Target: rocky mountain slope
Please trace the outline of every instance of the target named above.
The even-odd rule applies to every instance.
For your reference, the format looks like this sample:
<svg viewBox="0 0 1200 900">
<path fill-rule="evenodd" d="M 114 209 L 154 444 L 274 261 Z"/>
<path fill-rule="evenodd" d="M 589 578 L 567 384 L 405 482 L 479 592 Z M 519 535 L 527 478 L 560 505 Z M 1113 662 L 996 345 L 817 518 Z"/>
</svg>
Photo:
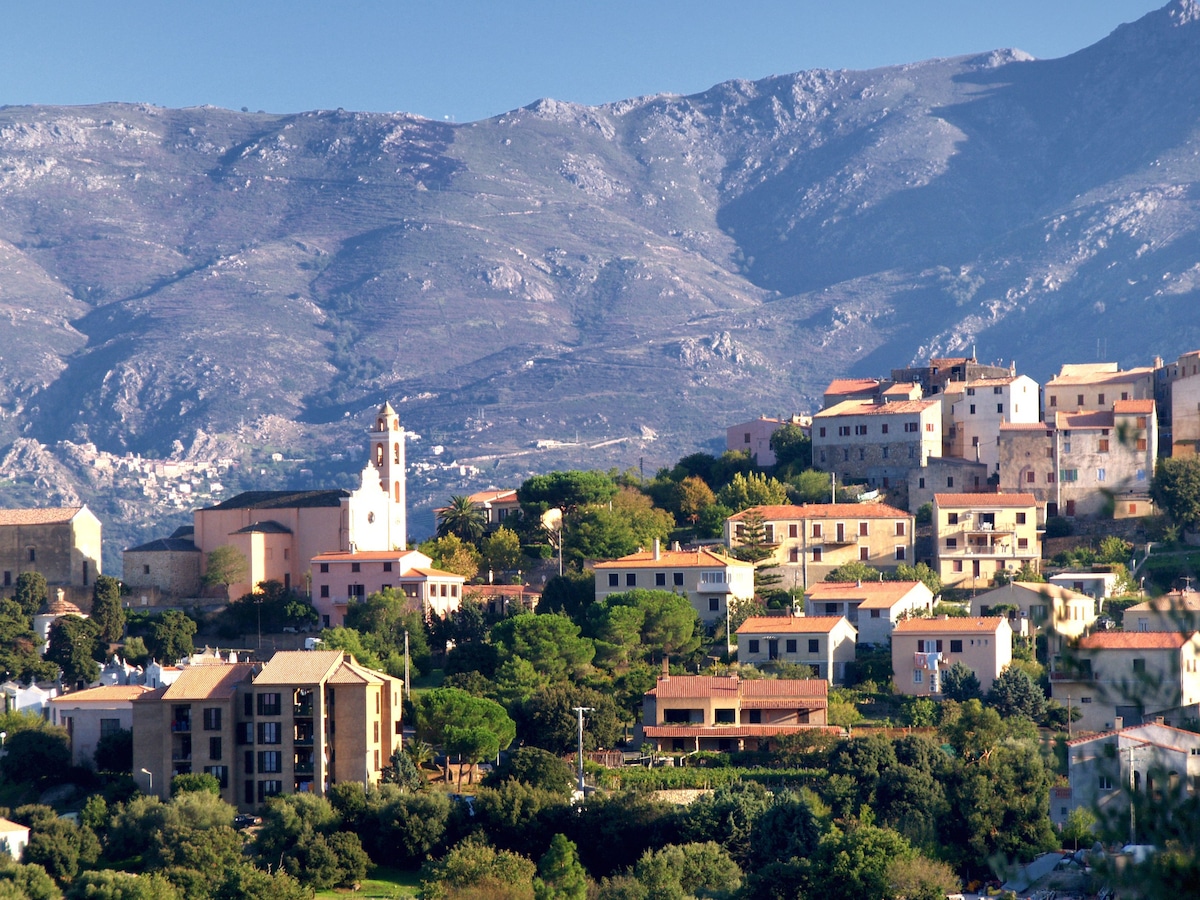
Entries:
<svg viewBox="0 0 1200 900">
<path fill-rule="evenodd" d="M 359 447 L 364 411 L 390 396 L 406 422 L 460 458 L 503 456 L 542 439 L 580 440 L 552 463 L 658 465 L 711 442 L 729 422 L 811 408 L 834 374 L 876 374 L 925 356 L 975 349 L 981 360 L 1004 359 L 1042 380 L 1062 362 L 1110 358 L 1132 365 L 1200 346 L 1200 218 L 1200 4 L 1178 0 L 1067 58 L 1039 62 L 1013 50 L 862 72 L 819 71 L 718 85 L 699 96 L 652 96 L 593 108 L 546 100 L 486 121 L 455 126 L 405 115 L 324 111 L 285 116 L 125 105 L 0 108 L 0 433 L 0 449 L 16 441 L 93 443 L 103 451 L 185 455 L 195 439 Z"/>
</svg>

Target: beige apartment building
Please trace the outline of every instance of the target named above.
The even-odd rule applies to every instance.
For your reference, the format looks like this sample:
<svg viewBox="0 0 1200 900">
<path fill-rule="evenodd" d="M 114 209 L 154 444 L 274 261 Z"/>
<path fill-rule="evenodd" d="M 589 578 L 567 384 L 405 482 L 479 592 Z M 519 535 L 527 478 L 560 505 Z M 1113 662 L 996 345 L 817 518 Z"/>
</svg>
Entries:
<svg viewBox="0 0 1200 900">
<path fill-rule="evenodd" d="M 900 564 L 914 564 L 915 517 L 907 512 L 882 503 L 837 503 L 751 507 L 730 517 L 725 523 L 724 536 L 726 546 L 736 548 L 742 541 L 746 516 L 762 517 L 766 541 L 773 549 L 772 562 L 785 588 L 802 587 L 821 581 L 836 568 L 850 562 L 863 562 L 882 571 L 894 571 Z"/>
<path fill-rule="evenodd" d="M 10 591 L 20 574 L 37 571 L 45 578 L 51 589 L 62 587 L 69 600 L 77 603 L 90 602 L 91 588 L 97 575 L 101 574 L 102 528 L 99 519 L 85 506 L 71 507 L 0 510 L 0 588 Z"/>
<path fill-rule="evenodd" d="M 951 494 L 939 493 L 934 496 L 935 566 L 944 584 L 949 586 L 972 587 L 990 586 L 998 572 L 1015 572 L 1027 563 L 1035 572 L 1040 568 L 1041 542 L 1037 527 L 1037 504 L 1032 494 Z"/>
<path fill-rule="evenodd" d="M 172 684 L 143 695 L 134 703 L 134 776 L 149 792 L 167 797 L 172 775 L 205 771 L 219 780 L 222 798 L 244 810 L 255 810 L 275 795 L 308 792 L 323 794 L 337 781 L 375 784 L 401 739 L 401 681 L 360 666 L 341 651 L 279 651 L 262 668 L 250 663 L 212 664 L 187 667 Z"/>
<path fill-rule="evenodd" d="M 893 684 L 898 693 L 909 695 L 940 695 L 942 691 L 942 673 L 960 662 L 974 673 L 985 694 L 1012 659 L 1012 630 L 1006 617 L 941 617 L 935 618 L 914 618 L 898 623 L 892 634 Z"/>
<path fill-rule="evenodd" d="M 688 550 L 661 550 L 656 540 L 654 549 L 631 554 L 616 560 L 596 563 L 593 567 L 595 579 L 595 596 L 598 601 L 613 593 L 620 593 L 639 588 L 668 591 L 687 596 L 702 622 L 709 624 L 725 618 L 727 612 L 736 601 L 752 599 L 754 595 L 754 565 L 704 549 Z"/>
<path fill-rule="evenodd" d="M 861 482 L 896 495 L 897 504 L 906 505 L 908 471 L 920 466 L 925 458 L 942 455 L 942 406 L 939 400 L 901 400 L 894 402 L 876 402 L 860 400 L 847 400 L 814 414 L 812 438 L 814 469 L 835 473 L 843 481 Z"/>
<path fill-rule="evenodd" d="M 1069 659 L 1056 658 L 1051 676 L 1052 697 L 1062 704 L 1078 708 L 1082 715 L 1075 727 L 1080 732 L 1103 731 L 1141 723 L 1151 716 L 1162 716 L 1166 725 L 1179 725 L 1196 714 L 1194 706 L 1200 699 L 1200 673 L 1197 662 L 1200 651 L 1200 633 L 1099 631 L 1086 636 L 1078 642 Z"/>
<path fill-rule="evenodd" d="M 768 749 L 774 737 L 827 726 L 827 681 L 819 679 L 765 679 L 743 680 L 736 673 L 724 676 L 660 676 L 655 687 L 646 693 L 643 703 L 642 728 L 645 741 L 661 750 L 680 752 Z"/>
<path fill-rule="evenodd" d="M 996 614 L 992 611 L 998 607 L 1015 607 L 1016 611 L 1011 617 L 1017 621 L 1013 629 L 1015 633 L 1032 635 L 1043 634 L 1048 636 L 1050 653 L 1057 653 L 1065 643 L 1081 637 L 1092 628 L 1098 617 L 1098 604 L 1093 597 L 1052 583 L 1014 582 L 976 595 L 970 599 L 970 612 L 972 616 L 986 617 Z"/>
<path fill-rule="evenodd" d="M 832 684 L 845 683 L 847 666 L 854 662 L 857 633 L 855 629 L 844 616 L 760 616 L 747 618 L 737 630 L 738 662 L 761 667 L 783 664 L 805 665 L 811 668 L 813 677 L 822 679 Z"/>
</svg>

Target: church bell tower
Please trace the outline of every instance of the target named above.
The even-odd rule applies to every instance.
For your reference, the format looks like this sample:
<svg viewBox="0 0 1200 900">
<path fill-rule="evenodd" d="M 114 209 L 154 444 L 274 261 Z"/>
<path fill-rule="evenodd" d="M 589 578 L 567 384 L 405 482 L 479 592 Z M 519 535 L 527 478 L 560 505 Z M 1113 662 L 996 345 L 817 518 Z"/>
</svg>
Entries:
<svg viewBox="0 0 1200 900">
<path fill-rule="evenodd" d="M 378 474 L 381 487 L 387 495 L 389 511 L 388 522 L 389 543 L 393 549 L 405 549 L 407 545 L 406 516 L 406 485 L 405 432 L 394 409 L 389 402 L 385 402 L 378 412 L 370 437 L 371 462 Z"/>
</svg>

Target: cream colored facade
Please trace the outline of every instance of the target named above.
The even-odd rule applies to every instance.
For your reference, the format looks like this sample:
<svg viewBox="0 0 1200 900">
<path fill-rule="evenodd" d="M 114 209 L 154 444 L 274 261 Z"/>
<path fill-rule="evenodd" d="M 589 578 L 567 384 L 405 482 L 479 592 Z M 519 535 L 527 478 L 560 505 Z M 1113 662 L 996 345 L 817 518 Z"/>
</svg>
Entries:
<svg viewBox="0 0 1200 900">
<path fill-rule="evenodd" d="M 401 739 L 401 681 L 361 667 L 341 651 L 280 651 L 255 675 L 256 666 L 248 664 L 202 665 L 187 668 L 173 684 L 142 696 L 134 705 L 134 775 L 140 785 L 165 798 L 173 774 L 207 771 L 219 779 L 222 797 L 243 810 L 257 809 L 275 795 L 308 792 L 324 794 L 334 782 L 376 783 Z"/>
<path fill-rule="evenodd" d="M 894 402 L 875 402 L 859 400 L 847 400 L 814 414 L 812 429 L 813 466 L 820 471 L 833 472 L 843 481 L 864 482 L 870 486 L 891 492 L 901 506 L 907 502 L 907 478 L 910 470 L 921 465 L 924 459 L 942 454 L 942 408 L 939 400 L 905 400 Z"/>
<path fill-rule="evenodd" d="M 1058 412 L 1109 409 L 1115 401 L 1155 399 L 1154 367 L 1139 367 L 1122 371 L 1117 363 L 1096 363 L 1092 364 L 1067 364 L 1062 366 L 1060 372 L 1046 384 L 1044 390 L 1045 400 L 1044 407 L 1046 421 Z"/>
<path fill-rule="evenodd" d="M 1200 446 L 1200 351 L 1192 351 L 1179 357 L 1175 372 L 1176 376 L 1170 385 L 1172 442 L 1170 448 L 1170 455 L 1180 457 L 1196 455 Z"/>
<path fill-rule="evenodd" d="M 321 617 L 322 627 L 338 627 L 344 624 L 345 613 L 350 603 L 361 601 L 371 594 L 390 588 L 403 593 L 419 607 L 426 619 L 433 617 L 442 618 L 460 609 L 465 579 L 461 576 L 433 568 L 431 557 L 414 550 L 400 551 L 363 551 L 355 553 L 344 552 L 320 554 L 311 561 L 312 583 L 312 603 Z"/>
<path fill-rule="evenodd" d="M 805 595 L 805 612 L 807 616 L 844 616 L 857 628 L 857 643 L 881 646 L 887 643 L 897 623 L 912 616 L 930 616 L 932 612 L 934 598 L 927 586 L 920 581 L 893 582 L 881 581 L 877 582 L 820 582 L 810 586 Z"/>
<path fill-rule="evenodd" d="M 849 562 L 862 562 L 884 571 L 893 571 L 901 564 L 914 564 L 915 517 L 907 512 L 882 503 L 753 506 L 728 518 L 723 529 L 725 545 L 733 549 L 741 544 L 747 515 L 762 516 L 766 541 L 773 548 L 772 569 L 782 576 L 782 586 L 807 588 L 809 584 L 822 581 L 833 570 Z"/>
<path fill-rule="evenodd" d="M 100 521 L 86 506 L 73 507 L 0 510 L 0 588 L 9 594 L 18 577 L 25 572 L 39 572 L 51 588 L 61 587 L 72 602 L 90 602 L 91 589 L 97 575 L 101 574 L 102 542 L 102 529 Z"/>
<path fill-rule="evenodd" d="M 1083 714 L 1075 726 L 1079 732 L 1104 731 L 1124 725 L 1140 724 L 1147 715 L 1163 715 L 1166 724 L 1180 725 L 1185 717 L 1179 710 L 1200 702 L 1200 671 L 1197 666 L 1200 653 L 1200 633 L 1110 631 L 1093 633 L 1079 640 L 1069 664 L 1057 658 L 1051 676 L 1052 697 L 1065 706 L 1069 702 Z"/>
<path fill-rule="evenodd" d="M 898 623 L 892 634 L 893 684 L 898 693 L 909 695 L 940 695 L 942 691 L 942 674 L 957 663 L 962 663 L 974 673 L 985 694 L 1012 658 L 1012 629 L 1005 617 L 942 617 L 934 619 L 921 618 L 909 619 Z"/>
<path fill-rule="evenodd" d="M 229 597 L 235 598 L 249 592 L 262 580 L 276 579 L 292 590 L 308 590 L 309 561 L 324 552 L 405 549 L 406 543 L 405 432 L 389 402 L 379 410 L 369 437 L 370 459 L 362 471 L 360 485 L 355 491 L 250 491 L 194 513 L 194 542 L 202 554 L 202 570 L 210 553 L 219 546 L 233 545 L 249 563 L 247 580 L 229 586 Z"/>
<path fill-rule="evenodd" d="M 709 624 L 724 619 L 731 603 L 742 600 L 752 599 L 754 595 L 753 564 L 702 549 L 691 551 L 664 551 L 657 548 L 651 551 L 642 551 L 616 560 L 597 563 L 594 567 L 596 600 L 601 600 L 609 594 L 621 593 L 638 588 L 664 590 L 687 596 L 702 622 Z"/>
<path fill-rule="evenodd" d="M 1124 626 L 1127 631 L 1148 632 L 1169 632 L 1190 633 L 1200 630 L 1200 593 L 1189 590 L 1172 592 L 1126 608 L 1124 615 Z"/>
<path fill-rule="evenodd" d="M 1001 425 L 1008 423 L 1035 423 L 1039 421 L 1039 384 L 1027 376 L 1008 375 L 1000 378 L 986 378 L 953 385 L 954 392 L 947 388 L 944 402 L 949 406 L 949 415 L 944 423 L 949 455 L 983 463 L 989 476 L 999 472 L 1000 461 L 998 443 Z"/>
<path fill-rule="evenodd" d="M 1037 504 L 1032 494 L 939 494 L 934 496 L 935 562 L 939 576 L 947 586 L 984 587 L 991 585 L 997 573 L 1003 571 L 1015 572 L 1027 563 L 1037 572 L 1041 558 L 1041 543 L 1037 528 Z"/>
<path fill-rule="evenodd" d="M 766 617 L 748 617 L 737 630 L 738 663 L 753 665 L 760 668 L 783 664 L 811 666 L 813 676 L 835 685 L 846 681 L 846 667 L 855 660 L 856 630 L 844 616 L 814 617 L 810 616 Z"/>
<path fill-rule="evenodd" d="M 774 737 L 825 726 L 827 721 L 827 682 L 820 679 L 764 679 L 744 680 L 735 674 L 723 676 L 660 676 L 656 686 L 644 696 L 642 726 L 645 740 L 663 750 L 677 752 L 708 750 L 729 751 L 767 748 Z"/>
<path fill-rule="evenodd" d="M 1090 596 L 1051 583 L 1011 582 L 1009 584 L 974 596 L 970 601 L 970 615 L 985 617 L 992 615 L 994 607 L 1013 606 L 1017 608 L 1016 618 L 1027 624 L 1030 634 L 1042 633 L 1048 635 L 1050 653 L 1057 653 L 1065 642 L 1079 638 L 1092 628 L 1098 616 L 1097 601 Z"/>
</svg>

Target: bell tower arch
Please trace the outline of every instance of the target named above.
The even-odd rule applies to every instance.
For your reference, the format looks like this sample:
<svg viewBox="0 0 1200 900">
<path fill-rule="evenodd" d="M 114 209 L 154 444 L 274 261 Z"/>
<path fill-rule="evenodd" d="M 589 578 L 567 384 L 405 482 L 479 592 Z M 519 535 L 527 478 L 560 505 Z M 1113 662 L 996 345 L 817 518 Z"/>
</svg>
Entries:
<svg viewBox="0 0 1200 900">
<path fill-rule="evenodd" d="M 398 415 L 388 401 L 378 411 L 370 435 L 370 462 L 378 474 L 381 487 L 388 497 L 389 541 L 393 549 L 404 549 L 407 545 L 406 514 L 406 481 L 405 431 L 400 424 Z"/>
</svg>

